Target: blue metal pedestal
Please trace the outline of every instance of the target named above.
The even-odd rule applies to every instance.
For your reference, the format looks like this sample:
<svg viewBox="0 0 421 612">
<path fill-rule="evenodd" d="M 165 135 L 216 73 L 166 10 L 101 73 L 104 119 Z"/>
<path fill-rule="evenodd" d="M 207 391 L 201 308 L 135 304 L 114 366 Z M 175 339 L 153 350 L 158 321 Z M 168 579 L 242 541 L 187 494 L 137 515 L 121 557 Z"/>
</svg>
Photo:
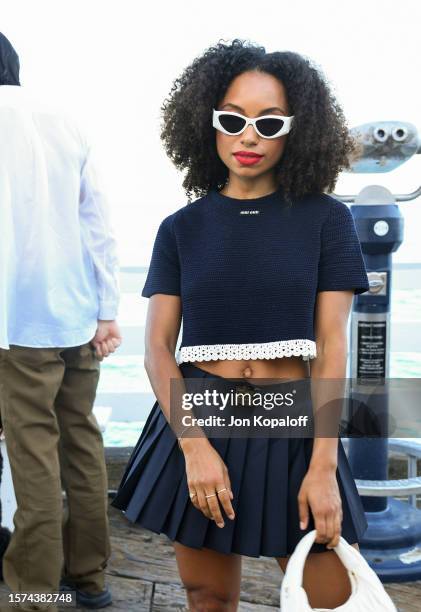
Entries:
<svg viewBox="0 0 421 612">
<path fill-rule="evenodd" d="M 393 498 L 387 498 L 387 506 L 385 510 L 378 512 L 365 512 L 369 526 L 360 544 L 360 550 L 364 557 L 379 577 L 383 583 L 392 582 L 405 582 L 421 579 L 421 511 L 415 508 L 406 502 L 399 501 Z"/>
</svg>

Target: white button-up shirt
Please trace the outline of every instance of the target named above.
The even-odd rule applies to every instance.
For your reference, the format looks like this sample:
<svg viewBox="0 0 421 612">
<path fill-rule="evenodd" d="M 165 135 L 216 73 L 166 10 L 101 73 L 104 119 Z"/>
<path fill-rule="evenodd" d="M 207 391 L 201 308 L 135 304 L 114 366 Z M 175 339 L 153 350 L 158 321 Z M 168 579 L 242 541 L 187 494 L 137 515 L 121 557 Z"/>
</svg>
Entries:
<svg viewBox="0 0 421 612">
<path fill-rule="evenodd" d="M 63 347 L 78 346 L 94 338 L 98 319 L 113 320 L 118 315 L 119 294 L 119 268 L 116 244 L 111 227 L 108 205 L 95 170 L 91 149 L 82 133 L 66 115 L 36 101 L 23 87 L 3 85 L 0 89 L 0 347 L 8 350 L 10 344 L 32 347 Z"/>
</svg>

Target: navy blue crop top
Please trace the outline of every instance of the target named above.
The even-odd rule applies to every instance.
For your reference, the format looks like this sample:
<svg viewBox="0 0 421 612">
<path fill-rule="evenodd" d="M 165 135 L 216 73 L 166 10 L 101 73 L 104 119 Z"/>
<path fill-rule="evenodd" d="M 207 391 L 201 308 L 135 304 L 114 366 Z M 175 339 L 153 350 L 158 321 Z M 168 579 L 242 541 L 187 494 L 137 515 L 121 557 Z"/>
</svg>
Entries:
<svg viewBox="0 0 421 612">
<path fill-rule="evenodd" d="M 307 195 L 293 200 L 291 208 L 286 205 L 280 188 L 272 194 L 252 199 L 236 199 L 212 190 L 205 196 L 185 205 L 162 220 L 156 236 L 149 269 L 141 295 L 147 297 L 160 293 L 180 296 L 182 307 L 182 340 L 176 355 L 176 362 L 227 359 L 254 359 L 299 356 L 306 360 L 317 357 L 314 329 L 314 311 L 317 291 L 352 290 L 357 294 L 365 292 L 369 289 L 367 273 L 352 214 L 344 203 L 326 194 Z"/>
</svg>

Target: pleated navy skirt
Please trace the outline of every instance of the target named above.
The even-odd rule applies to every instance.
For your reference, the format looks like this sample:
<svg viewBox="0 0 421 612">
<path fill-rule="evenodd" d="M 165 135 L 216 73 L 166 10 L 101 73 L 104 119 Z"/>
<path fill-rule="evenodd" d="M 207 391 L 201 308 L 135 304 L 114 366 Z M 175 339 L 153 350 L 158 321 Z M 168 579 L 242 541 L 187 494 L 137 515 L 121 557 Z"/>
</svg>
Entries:
<svg viewBox="0 0 421 612">
<path fill-rule="evenodd" d="M 220 528 L 191 503 L 188 491 L 184 456 L 157 400 L 153 406 L 127 465 L 117 493 L 110 505 L 122 510 L 130 521 L 156 533 L 164 533 L 171 540 L 196 549 L 207 548 L 226 554 L 234 553 L 252 557 L 283 557 L 292 553 L 300 539 L 316 527 L 310 510 L 307 530 L 300 530 L 297 496 L 311 458 L 313 438 L 270 437 L 266 438 L 242 437 L 208 438 L 226 464 L 234 497 L 232 503 L 235 513 L 234 520 L 226 518 L 222 508 L 225 526 Z M 368 526 L 361 500 L 353 478 L 343 444 L 338 440 L 338 465 L 336 473 L 342 504 L 343 518 L 341 535 L 350 543 L 359 543 Z M 181 363 L 179 367 L 185 378 L 221 378 L 189 363 Z M 309 552 L 323 552 L 328 550 L 325 544 L 315 542 Z"/>
</svg>

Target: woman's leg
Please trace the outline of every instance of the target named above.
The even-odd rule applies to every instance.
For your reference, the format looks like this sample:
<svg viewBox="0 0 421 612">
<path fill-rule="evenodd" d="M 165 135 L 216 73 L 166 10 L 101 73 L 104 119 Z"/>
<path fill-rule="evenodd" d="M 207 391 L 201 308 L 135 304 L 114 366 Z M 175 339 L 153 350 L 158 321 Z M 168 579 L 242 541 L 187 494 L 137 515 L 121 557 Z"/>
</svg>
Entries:
<svg viewBox="0 0 421 612">
<path fill-rule="evenodd" d="M 342 562 L 334 550 L 318 553 L 310 553 L 307 558 L 304 566 L 303 579 L 303 586 L 306 592 L 311 607 L 331 608 L 335 608 L 346 602 L 350 596 L 352 591 L 347 571 Z M 285 572 L 289 557 L 280 557 L 276 559 L 283 572 Z M 360 546 L 356 543 L 352 544 L 358 551 Z"/>
<path fill-rule="evenodd" d="M 228 555 L 204 548 L 196 549 L 174 542 L 174 547 L 179 573 L 187 593 L 189 612 L 233 612 L 237 611 L 240 595 L 241 571 L 241 556 L 236 554 Z"/>
</svg>

